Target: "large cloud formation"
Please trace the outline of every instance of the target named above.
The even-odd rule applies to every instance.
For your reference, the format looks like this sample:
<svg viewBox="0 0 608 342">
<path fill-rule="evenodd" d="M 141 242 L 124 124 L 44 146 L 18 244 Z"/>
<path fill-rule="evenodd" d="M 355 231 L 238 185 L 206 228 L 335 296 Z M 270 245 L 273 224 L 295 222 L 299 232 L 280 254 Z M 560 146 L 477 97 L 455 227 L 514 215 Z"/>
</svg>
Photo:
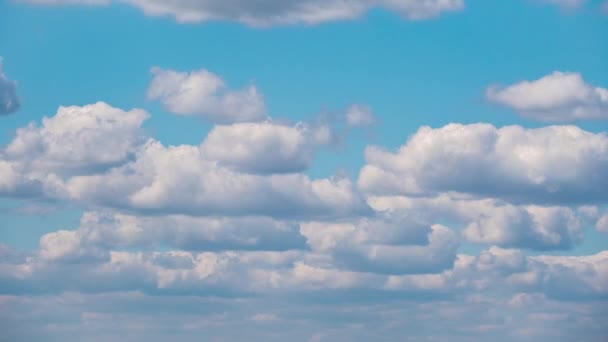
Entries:
<svg viewBox="0 0 608 342">
<path fill-rule="evenodd" d="M 362 15 L 373 8 L 383 8 L 395 12 L 408 19 L 423 19 L 437 16 L 446 11 L 457 11 L 464 7 L 464 0 L 302 0 L 259 0 L 255 1 L 243 0 L 117 0 L 113 2 L 129 4 L 142 10 L 145 14 L 153 16 L 172 16 L 179 22 L 198 22 L 218 20 L 227 21 L 233 21 L 253 26 L 285 25 L 302 23 L 312 25 L 330 21 L 354 19 Z M 20 0 L 25 2 L 50 5 L 67 4 L 100 5 L 110 4 L 112 0 Z"/>
<path fill-rule="evenodd" d="M 366 161 L 355 183 L 346 175 L 313 178 L 307 174 L 319 149 L 335 144 L 337 132 L 330 121 L 288 123 L 258 115 L 236 116 L 251 98 L 226 101 L 243 93 L 227 89 L 220 78 L 207 71 L 177 72 L 157 69 L 151 87 L 168 108 L 183 105 L 216 123 L 200 144 L 167 145 L 147 135 L 142 126 L 150 115 L 142 109 L 123 110 L 101 102 L 84 106 L 59 107 L 55 115 L 18 129 L 12 141 L 0 150 L 0 195 L 7 198 L 29 198 L 83 208 L 79 224 L 42 234 L 37 249 L 22 251 L 0 244 L 0 324 L 9 339 L 51 340 L 86 339 L 86 332 L 105 340 L 179 337 L 183 340 L 199 340 L 202 333 L 221 338 L 273 340 L 368 339 L 388 331 L 395 336 L 428 336 L 423 331 L 435 331 L 435 318 L 457 323 L 446 325 L 446 336 L 505 336 L 504 340 L 537 340 L 567 328 L 573 339 L 581 328 L 590 338 L 606 336 L 603 318 L 608 316 L 608 253 L 603 251 L 573 256 L 563 255 L 582 244 L 589 229 L 607 232 L 606 198 L 608 162 L 608 137 L 572 126 L 551 126 L 535 129 L 513 126 L 498 128 L 488 124 L 451 124 L 439 128 L 421 127 L 397 152 L 373 145 L 365 150 Z M 362 128 L 376 122 L 369 108 L 359 104 L 346 110 L 339 125 Z M 328 320 L 332 329 L 309 330 Z M 274 327 L 271 335 L 262 334 L 263 327 Z"/>
<path fill-rule="evenodd" d="M 551 126 L 535 129 L 528 129 L 518 126 L 509 126 L 498 128 L 488 124 L 474 124 L 470 125 L 450 124 L 440 128 L 421 127 L 397 152 L 390 152 L 378 147 L 368 147 L 365 152 L 367 163 L 361 170 L 358 182 L 360 187 L 369 193 L 385 195 L 418 195 L 453 191 L 479 197 L 495 197 L 522 203 L 562 203 L 569 204 L 607 201 L 608 178 L 604 176 L 608 168 L 608 137 L 603 133 L 591 133 L 574 126 Z"/>
</svg>

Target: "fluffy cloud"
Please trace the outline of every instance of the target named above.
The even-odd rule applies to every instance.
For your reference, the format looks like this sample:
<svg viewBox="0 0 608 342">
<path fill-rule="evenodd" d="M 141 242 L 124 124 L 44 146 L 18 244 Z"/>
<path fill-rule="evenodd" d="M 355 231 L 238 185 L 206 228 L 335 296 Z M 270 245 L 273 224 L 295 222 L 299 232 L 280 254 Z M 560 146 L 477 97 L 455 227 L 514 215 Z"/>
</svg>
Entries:
<svg viewBox="0 0 608 342">
<path fill-rule="evenodd" d="M 466 294 L 494 292 L 514 292 L 543 293 L 556 300 L 589 299 L 608 299 L 608 252 L 584 256 L 525 256 L 521 251 L 492 247 L 475 256 L 460 254 L 454 257 L 451 253 L 431 249 L 393 251 L 378 249 L 365 256 L 367 263 L 331 264 L 316 249 L 308 253 L 296 250 L 278 251 L 246 251 L 190 252 L 175 250 L 159 252 L 132 252 L 104 250 L 104 254 L 96 255 L 78 245 L 72 233 L 63 231 L 41 239 L 41 249 L 37 255 L 11 260 L 0 260 L 0 293 L 42 293 L 72 291 L 84 292 L 137 291 L 167 295 L 179 293 L 207 296 L 261 294 L 304 294 L 309 291 L 345 291 L 359 289 L 384 292 L 389 296 L 405 292 Z M 441 255 L 450 255 L 452 266 L 439 267 Z M 406 269 L 405 264 L 413 265 L 421 261 L 429 267 L 422 269 Z M 387 263 L 393 266 L 390 270 L 386 268 Z M 430 246 L 439 247 L 435 243 L 431 241 Z"/>
<path fill-rule="evenodd" d="M 148 99 L 159 99 L 168 111 L 182 115 L 199 115 L 215 123 L 225 123 L 259 121 L 266 119 L 266 110 L 263 98 L 253 84 L 241 90 L 228 90 L 224 81 L 217 75 L 203 69 L 190 72 L 181 72 L 155 67 L 151 69 L 153 77 L 148 90 Z"/>
<path fill-rule="evenodd" d="M 301 172 L 311 164 L 316 148 L 333 143 L 334 133 L 329 125 L 301 123 L 291 126 L 269 122 L 257 123 L 245 123 L 215 127 L 201 146 L 184 145 L 166 147 L 143 134 L 141 125 L 149 116 L 145 111 L 137 109 L 125 111 L 101 102 L 85 106 L 60 107 L 55 116 L 43 119 L 40 126 L 33 123 L 16 131 L 16 136 L 0 153 L 0 193 L 12 196 L 36 196 L 125 209 L 141 210 L 162 213 L 186 213 L 200 215 L 249 215 L 333 217 L 365 213 L 369 211 L 362 197 L 348 178 L 317 179 L 313 181 Z"/>
<path fill-rule="evenodd" d="M 399 226 L 397 222 L 390 223 L 379 221 L 374 222 L 363 221 L 356 224 L 337 224 L 313 222 L 302 225 L 301 232 L 306 238 L 312 250 L 317 253 L 329 255 L 337 268 L 344 268 L 355 271 L 386 274 L 423 273 L 435 273 L 452 267 L 456 256 L 456 251 L 459 245 L 457 238 L 449 228 L 439 225 L 434 225 L 430 227 L 404 221 Z M 428 232 L 428 243 L 420 243 L 421 230 L 427 228 Z M 408 243 L 410 239 L 414 240 Z"/>
<path fill-rule="evenodd" d="M 348 179 L 340 178 L 311 180 L 303 174 L 273 175 L 267 176 L 236 173 L 219 165 L 214 161 L 206 160 L 198 147 L 185 145 L 166 147 L 158 142 L 150 141 L 139 152 L 134 161 L 114 169 L 102 175 L 78 176 L 69 180 L 67 190 L 73 199 L 115 207 L 161 212 L 186 213 L 201 215 L 250 215 L 295 216 L 309 215 L 316 216 L 340 216 L 367 212 L 367 207 Z"/>
<path fill-rule="evenodd" d="M 202 1 L 194 0 L 114 0 L 118 3 L 126 3 L 141 9 L 145 14 L 153 16 L 172 16 L 179 22 L 233 21 L 252 26 L 263 26 L 297 24 L 301 23 L 310 25 L 339 20 L 353 19 L 361 16 L 372 8 L 382 8 L 396 12 L 408 19 L 424 19 L 438 16 L 443 12 L 461 10 L 464 6 L 463 0 L 303 0 L 263 0 L 259 1 L 239 0 L 226 1 L 222 0 L 206 0 Z M 77 4 L 98 5 L 107 4 L 111 0 L 20 0 L 25 2 L 50 5 L 59 4 Z"/>
<path fill-rule="evenodd" d="M 41 126 L 31 123 L 26 127 L 18 129 L 15 137 L 4 150 L 5 158 L 25 165 L 30 172 L 36 174 L 46 174 L 50 172 L 65 173 L 77 173 L 97 171 L 123 162 L 134 155 L 136 148 L 146 140 L 141 129 L 142 124 L 149 116 L 145 111 L 138 109 L 127 111 L 112 107 L 105 103 L 99 102 L 94 104 L 83 106 L 60 107 L 54 117 L 43 117 Z"/>
<path fill-rule="evenodd" d="M 41 240 L 42 255 L 57 254 L 61 256 L 79 254 L 78 250 L 127 249 L 139 248 L 143 249 L 172 247 L 181 250 L 284 250 L 304 248 L 304 239 L 298 234 L 298 225 L 294 223 L 278 221 L 263 217 L 221 218 L 194 217 L 181 215 L 157 216 L 138 216 L 106 212 L 84 212 L 79 227 L 76 231 L 48 233 Z M 61 249 L 46 247 L 54 241 L 63 241 Z"/>
<path fill-rule="evenodd" d="M 491 247 L 476 256 L 459 254 L 453 268 L 438 274 L 424 275 L 391 275 L 386 284 L 387 289 L 415 289 L 428 286 L 436 291 L 446 291 L 451 293 L 476 291 L 480 293 L 490 290 L 503 289 L 512 292 L 542 293 L 553 299 L 561 300 L 584 299 L 608 299 L 608 252 L 604 251 L 593 255 L 579 256 L 550 256 L 546 255 L 532 256 L 526 256 L 519 250 Z"/>
<path fill-rule="evenodd" d="M 238 172 L 265 174 L 266 173 L 290 173 L 304 171 L 312 164 L 315 152 L 318 147 L 330 144 L 333 139 L 333 132 L 329 126 L 323 125 L 317 127 L 302 123 L 290 126 L 268 122 L 261 123 L 243 123 L 226 126 L 217 126 L 212 129 L 201 146 L 201 150 L 206 159 L 217 161 L 222 165 Z"/>
<path fill-rule="evenodd" d="M 495 207 L 492 211 L 482 214 L 473 222 L 469 224 L 463 232 L 464 236 L 471 242 L 499 245 L 509 247 L 518 247 L 538 249 L 569 249 L 583 241 L 583 225 L 580 220 L 571 209 L 562 207 L 547 208 L 534 206 L 520 207 L 507 205 L 499 207 Z"/>
<path fill-rule="evenodd" d="M 606 200 L 608 181 L 604 175 L 608 169 L 608 138 L 604 133 L 594 134 L 573 126 L 552 126 L 535 129 L 528 129 L 517 126 L 496 128 L 488 124 L 474 124 L 470 125 L 450 124 L 441 128 L 422 127 L 395 153 L 376 147 L 368 147 L 365 152 L 367 163 L 361 170 L 358 181 L 359 187 L 371 194 L 386 195 L 429 195 L 450 191 L 482 197 L 495 197 L 522 203 L 587 203 Z"/>
<path fill-rule="evenodd" d="M 541 121 L 562 122 L 590 119 L 608 119 L 608 88 L 595 87 L 585 82 L 580 74 L 576 73 L 556 71 L 535 81 L 524 81 L 505 87 L 494 86 L 489 88 L 486 93 L 488 99 L 493 102 L 510 107 L 525 117 Z"/>
<path fill-rule="evenodd" d="M 0 56 L 0 116 L 9 114 L 14 112 L 19 109 L 20 103 L 16 90 L 17 84 L 15 81 L 8 79 L 6 75 L 3 72 L 2 63 L 2 59 Z"/>
<path fill-rule="evenodd" d="M 462 227 L 462 235 L 469 242 L 500 246 L 538 250 L 565 250 L 573 248 L 583 241 L 584 229 L 596 222 L 596 207 L 583 207 L 576 211 L 568 207 L 557 206 L 547 207 L 528 205 L 515 205 L 494 199 L 473 199 L 453 194 L 441 194 L 435 197 L 373 196 L 367 199 L 371 207 L 378 211 L 385 213 L 408 213 L 432 222 L 451 222 L 457 226 Z"/>
</svg>

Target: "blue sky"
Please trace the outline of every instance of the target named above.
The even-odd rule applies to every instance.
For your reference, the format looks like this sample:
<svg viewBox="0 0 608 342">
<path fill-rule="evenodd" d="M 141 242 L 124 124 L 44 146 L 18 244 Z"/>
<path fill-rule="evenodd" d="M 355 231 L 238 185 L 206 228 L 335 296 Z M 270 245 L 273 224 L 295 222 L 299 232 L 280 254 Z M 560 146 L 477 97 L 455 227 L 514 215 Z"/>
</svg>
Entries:
<svg viewBox="0 0 608 342">
<path fill-rule="evenodd" d="M 608 334 L 604 326 L 608 295 L 608 136 L 608 2 L 591 0 L 441 1 L 396 0 L 302 1 L 77 1 L 17 0 L 0 2 L 0 304 L 0 321 L 10 340 L 66 340 L 109 341 L 121 336 L 130 341 L 175 340 L 282 340 L 310 341 L 478 339 L 531 340 L 554 338 L 600 341 Z"/>
</svg>

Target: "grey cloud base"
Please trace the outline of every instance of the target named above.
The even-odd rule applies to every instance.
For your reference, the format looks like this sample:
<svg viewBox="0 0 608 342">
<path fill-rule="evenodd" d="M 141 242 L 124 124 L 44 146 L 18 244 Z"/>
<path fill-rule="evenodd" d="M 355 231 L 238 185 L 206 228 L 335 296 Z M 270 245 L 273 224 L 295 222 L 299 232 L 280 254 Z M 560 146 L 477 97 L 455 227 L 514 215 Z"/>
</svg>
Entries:
<svg viewBox="0 0 608 342">
<path fill-rule="evenodd" d="M 14 81 L 9 79 L 4 73 L 2 67 L 2 59 L 0 56 L 0 116 L 10 114 L 18 110 L 20 106 L 20 101 L 17 95 L 17 83 Z"/>
<path fill-rule="evenodd" d="M 408 19 L 424 19 L 438 16 L 443 12 L 461 10 L 464 6 L 464 0 L 259 0 L 253 1 L 243 0 L 103 0 L 20 0 L 28 3 L 52 5 L 71 4 L 94 5 L 106 5 L 112 2 L 125 3 L 140 9 L 147 15 L 156 16 L 171 16 L 179 22 L 232 21 L 258 27 L 277 25 L 306 24 L 310 25 L 333 21 L 354 19 L 361 16 L 373 8 L 381 8 L 395 12 Z"/>
</svg>

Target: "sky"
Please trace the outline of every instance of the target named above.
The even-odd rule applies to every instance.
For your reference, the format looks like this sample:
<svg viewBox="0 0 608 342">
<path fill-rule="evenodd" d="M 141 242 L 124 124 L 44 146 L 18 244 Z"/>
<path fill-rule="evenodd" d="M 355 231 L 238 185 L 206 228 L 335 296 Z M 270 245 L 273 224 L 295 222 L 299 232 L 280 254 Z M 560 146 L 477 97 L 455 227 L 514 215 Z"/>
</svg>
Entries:
<svg viewBox="0 0 608 342">
<path fill-rule="evenodd" d="M 608 0 L 4 0 L 0 2 L 0 341 L 467 341 L 491 339 L 497 341 L 605 341 L 608 336 L 608 73 Z"/>
</svg>

